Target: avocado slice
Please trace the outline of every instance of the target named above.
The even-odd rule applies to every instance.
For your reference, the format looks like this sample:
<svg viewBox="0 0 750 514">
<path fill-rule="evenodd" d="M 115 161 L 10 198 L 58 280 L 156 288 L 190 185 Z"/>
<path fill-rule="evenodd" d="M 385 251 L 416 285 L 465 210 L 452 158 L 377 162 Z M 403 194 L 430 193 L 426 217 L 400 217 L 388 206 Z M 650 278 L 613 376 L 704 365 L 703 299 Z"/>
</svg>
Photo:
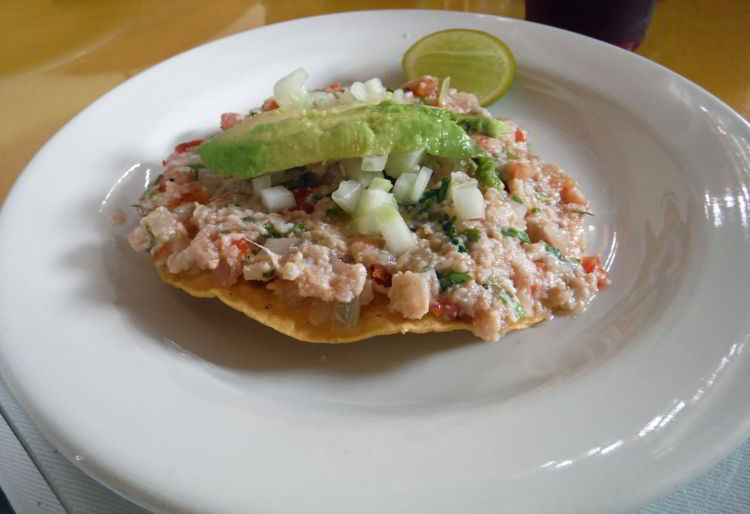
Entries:
<svg viewBox="0 0 750 514">
<path fill-rule="evenodd" d="M 204 166 L 242 178 L 249 178 L 272 172 L 327 160 L 408 152 L 424 147 L 430 155 L 460 159 L 483 155 L 483 151 L 475 144 L 467 130 L 495 137 L 506 130 L 505 123 L 496 119 L 457 114 L 451 111 L 415 104 L 398 104 L 388 101 L 375 105 L 350 105 L 321 110 L 294 111 L 279 109 L 257 115 L 206 142 L 197 149 Z"/>
</svg>

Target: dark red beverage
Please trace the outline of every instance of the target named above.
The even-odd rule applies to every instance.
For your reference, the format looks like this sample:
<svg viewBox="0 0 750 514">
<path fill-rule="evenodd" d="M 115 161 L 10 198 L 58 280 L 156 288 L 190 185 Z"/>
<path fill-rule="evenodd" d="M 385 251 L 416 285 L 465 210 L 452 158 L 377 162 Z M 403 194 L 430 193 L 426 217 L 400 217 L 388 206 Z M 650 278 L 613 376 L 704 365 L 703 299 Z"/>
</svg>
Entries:
<svg viewBox="0 0 750 514">
<path fill-rule="evenodd" d="M 635 50 L 644 38 L 654 8 L 654 0 L 526 0 L 526 19 L 532 21 L 554 26 L 586 35 L 614 44 L 629 50 Z"/>
</svg>

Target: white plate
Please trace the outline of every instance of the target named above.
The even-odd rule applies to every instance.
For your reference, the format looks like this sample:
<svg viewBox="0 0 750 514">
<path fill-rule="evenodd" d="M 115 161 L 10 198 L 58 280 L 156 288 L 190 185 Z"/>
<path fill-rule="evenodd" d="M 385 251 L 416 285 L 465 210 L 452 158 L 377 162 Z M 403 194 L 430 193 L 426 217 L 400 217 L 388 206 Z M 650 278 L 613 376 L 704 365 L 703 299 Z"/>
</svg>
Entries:
<svg viewBox="0 0 750 514">
<path fill-rule="evenodd" d="M 32 161 L 6 201 L 0 230 L 2 373 L 17 397 L 49 440 L 91 475 L 139 503 L 160 511 L 199 512 L 624 512 L 658 496 L 709 466 L 747 436 L 750 427 L 749 282 L 750 128 L 736 113 L 695 85 L 649 61 L 594 40 L 518 20 L 436 11 L 384 11 L 340 14 L 268 26 L 202 46 L 144 72 L 94 103 L 57 134 Z M 591 219 L 590 248 L 605 255 L 613 283 L 582 317 L 559 318 L 492 344 L 479 343 L 467 333 L 382 338 L 336 347 L 301 344 L 280 336 L 213 301 L 194 299 L 161 284 L 146 259 L 129 250 L 123 238 L 128 226 L 114 228 L 106 221 L 112 210 L 132 202 L 174 144 L 215 129 L 222 111 L 246 110 L 264 100 L 277 77 L 304 65 L 317 85 L 380 76 L 391 86 L 400 82 L 399 57 L 420 36 L 453 26 L 487 30 L 509 43 L 518 59 L 518 74 L 512 91 L 492 108 L 528 128 L 535 151 L 581 180 L 597 216 Z"/>
</svg>

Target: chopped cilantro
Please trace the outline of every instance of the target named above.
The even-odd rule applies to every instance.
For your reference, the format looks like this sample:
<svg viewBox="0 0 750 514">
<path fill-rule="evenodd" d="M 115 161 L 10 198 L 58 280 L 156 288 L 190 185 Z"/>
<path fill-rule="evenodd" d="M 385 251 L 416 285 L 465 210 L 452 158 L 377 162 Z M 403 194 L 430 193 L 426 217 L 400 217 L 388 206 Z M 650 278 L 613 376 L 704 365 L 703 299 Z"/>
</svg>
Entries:
<svg viewBox="0 0 750 514">
<path fill-rule="evenodd" d="M 297 223 L 290 229 L 285 233 L 285 235 L 289 235 L 291 233 L 298 235 L 302 233 L 307 231 L 306 227 L 303 224 Z"/>
<path fill-rule="evenodd" d="M 511 305 L 516 313 L 516 314 L 519 319 L 525 318 L 526 316 L 525 310 L 518 300 L 515 299 L 506 289 L 501 289 L 495 293 L 500 299 L 504 305 Z"/>
<path fill-rule="evenodd" d="M 466 236 L 466 237 L 470 242 L 474 242 L 478 241 L 481 237 L 481 231 L 475 228 L 471 228 L 466 230 L 461 234 Z"/>
<path fill-rule="evenodd" d="M 539 209 L 541 208 L 535 207 L 531 209 L 531 213 L 534 214 L 538 214 L 542 211 Z"/>
<path fill-rule="evenodd" d="M 513 195 L 510 197 L 512 201 L 522 204 L 524 203 L 518 196 L 514 195 Z"/>
<path fill-rule="evenodd" d="M 270 223 L 266 223 L 264 226 L 265 231 L 266 229 L 266 233 L 264 236 L 267 238 L 282 238 L 283 234 L 279 231 Z"/>
<path fill-rule="evenodd" d="M 471 275 L 465 272 L 453 271 L 452 272 L 442 273 L 438 273 L 438 279 L 440 286 L 440 290 L 441 292 L 445 291 L 449 289 L 454 285 L 461 285 L 473 278 Z"/>
<path fill-rule="evenodd" d="M 449 176 L 442 179 L 440 187 L 435 189 L 429 189 L 424 192 L 417 203 L 411 208 L 415 214 L 419 214 L 428 210 L 433 204 L 443 202 L 447 197 L 451 180 Z"/>
<path fill-rule="evenodd" d="M 451 177 L 446 177 L 442 179 L 440 187 L 437 193 L 437 202 L 443 202 L 447 197 L 451 181 Z"/>
<path fill-rule="evenodd" d="M 514 237 L 518 238 L 521 242 L 529 244 L 531 242 L 527 232 L 511 228 L 506 228 L 501 230 L 502 235 L 508 237 Z"/>
<path fill-rule="evenodd" d="M 545 245 L 546 251 L 551 254 L 557 258 L 561 260 L 564 260 L 560 250 L 554 247 L 549 245 Z"/>
<path fill-rule="evenodd" d="M 265 239 L 276 238 L 283 238 L 293 234 L 299 235 L 307 230 L 303 224 L 297 224 L 293 225 L 293 227 L 286 231 L 282 232 L 277 229 L 270 223 L 267 223 L 263 226 L 266 231 L 264 235 Z"/>
</svg>

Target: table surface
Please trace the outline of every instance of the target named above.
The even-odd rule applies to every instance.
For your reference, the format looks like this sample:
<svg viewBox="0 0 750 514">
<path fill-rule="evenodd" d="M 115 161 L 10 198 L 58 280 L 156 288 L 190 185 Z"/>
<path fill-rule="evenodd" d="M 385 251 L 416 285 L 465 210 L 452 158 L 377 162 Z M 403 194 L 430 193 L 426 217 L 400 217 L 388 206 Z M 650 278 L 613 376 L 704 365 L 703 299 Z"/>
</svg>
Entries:
<svg viewBox="0 0 750 514">
<path fill-rule="evenodd" d="M 356 2 L 337 0 L 226 0 L 214 2 L 199 0 L 4 0 L 0 15 L 0 31 L 3 35 L 5 51 L 0 53 L 0 152 L 3 156 L 3 165 L 0 169 L 0 199 L 4 199 L 16 177 L 41 146 L 71 118 L 98 97 L 145 68 L 192 47 L 231 34 L 269 24 L 302 17 L 358 9 L 409 8 L 440 9 L 476 12 L 520 18 L 524 15 L 523 0 L 363 0 Z M 658 0 L 646 38 L 637 53 L 686 77 L 717 96 L 746 118 L 750 120 L 750 0 Z M 742 460 L 738 452 L 728 459 L 736 474 L 739 466 L 748 477 L 750 446 L 746 442 Z M 656 506 L 648 512 L 664 511 L 662 507 Z M 727 487 L 727 482 L 721 482 L 716 487 Z"/>
</svg>

